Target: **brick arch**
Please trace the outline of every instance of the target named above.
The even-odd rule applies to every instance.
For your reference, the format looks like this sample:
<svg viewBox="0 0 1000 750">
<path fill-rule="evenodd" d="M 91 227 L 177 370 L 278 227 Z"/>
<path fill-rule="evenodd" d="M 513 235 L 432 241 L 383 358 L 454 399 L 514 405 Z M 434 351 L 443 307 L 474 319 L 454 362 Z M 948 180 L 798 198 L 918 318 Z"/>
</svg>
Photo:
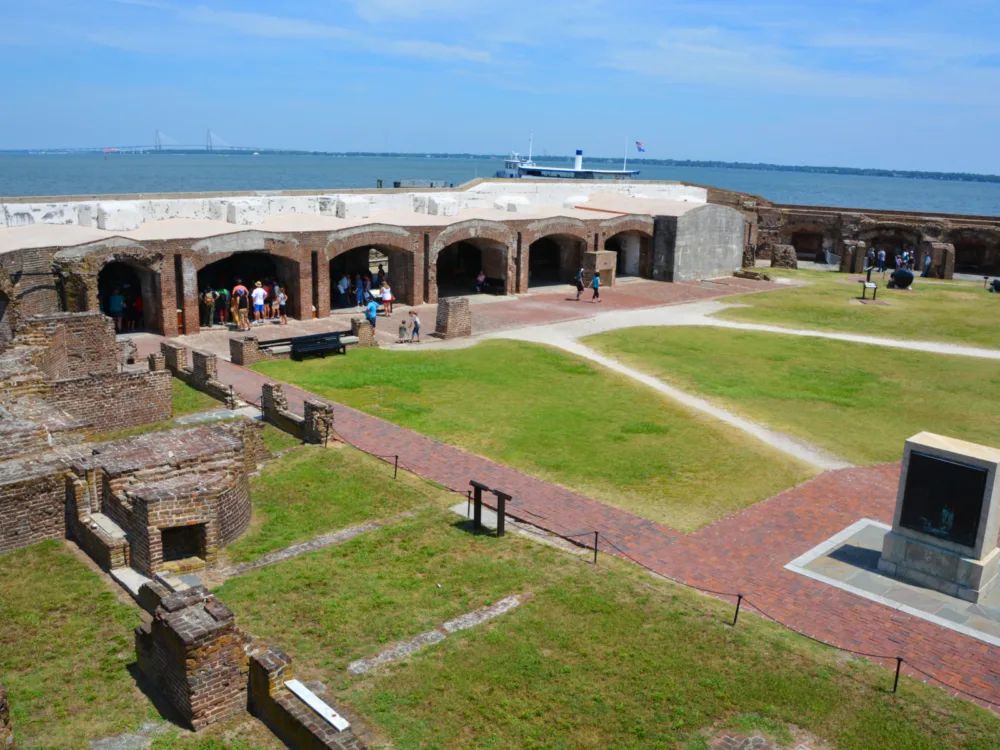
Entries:
<svg viewBox="0 0 1000 750">
<path fill-rule="evenodd" d="M 522 232 L 522 247 L 528 246 L 532 243 L 547 236 L 558 235 L 574 237 L 589 245 L 592 238 L 592 232 L 584 221 L 578 219 L 566 217 L 554 217 L 536 221 L 526 226 Z"/>
<path fill-rule="evenodd" d="M 64 306 L 68 312 L 100 311 L 99 284 L 101 273 L 111 264 L 120 263 L 131 267 L 139 278 L 147 329 L 163 333 L 161 276 L 164 259 L 163 253 L 126 238 L 116 237 L 101 241 L 64 249 L 55 254 L 54 263 L 61 276 Z"/>
<path fill-rule="evenodd" d="M 300 247 L 300 243 L 295 238 L 280 234 L 252 230 L 248 231 L 215 236 L 199 240 L 191 246 L 191 258 L 195 271 L 199 271 L 211 264 L 240 253 L 254 253 L 269 254 L 297 263 L 302 263 L 304 250 Z"/>
<path fill-rule="evenodd" d="M 478 240 L 487 240 L 503 247 L 503 265 L 506 270 L 505 277 L 505 293 L 510 294 L 516 287 L 513 248 L 516 242 L 514 233 L 502 223 L 478 219 L 473 219 L 452 225 L 440 232 L 431 245 L 425 259 L 426 269 L 426 301 L 434 304 L 437 300 L 437 263 L 440 252 L 446 247 L 455 243 Z"/>
<path fill-rule="evenodd" d="M 615 276 L 638 276 L 642 278 L 653 278 L 653 261 L 652 240 L 654 232 L 654 222 L 651 216 L 639 216 L 629 215 L 606 220 L 600 223 L 598 248 L 602 250 L 616 251 Z M 627 246 L 624 239 L 617 239 L 621 234 L 630 237 L 638 237 L 638 242 L 630 241 Z"/>
<path fill-rule="evenodd" d="M 602 241 L 617 234 L 624 232 L 635 232 L 651 238 L 654 232 L 654 222 L 652 216 L 642 216 L 631 215 L 612 218 L 600 222 L 599 229 Z"/>
<path fill-rule="evenodd" d="M 359 248 L 372 247 L 386 253 L 389 259 L 389 280 L 397 300 L 405 304 L 417 304 L 423 300 L 423 272 L 422 249 L 418 250 L 418 241 L 423 235 L 410 233 L 407 229 L 384 224 L 374 224 L 338 231 L 328 235 L 324 251 L 325 272 L 328 283 L 326 294 L 331 297 L 330 290 L 334 291 L 337 279 L 333 278 L 330 261 L 346 253 Z"/>
</svg>

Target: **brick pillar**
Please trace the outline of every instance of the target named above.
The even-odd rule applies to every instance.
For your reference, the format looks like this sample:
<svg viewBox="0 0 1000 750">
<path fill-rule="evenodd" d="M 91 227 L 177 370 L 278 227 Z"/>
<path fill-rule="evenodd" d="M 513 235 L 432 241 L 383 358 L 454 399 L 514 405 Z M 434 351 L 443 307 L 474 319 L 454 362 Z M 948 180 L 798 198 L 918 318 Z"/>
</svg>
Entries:
<svg viewBox="0 0 1000 750">
<path fill-rule="evenodd" d="M 333 407 L 328 404 L 314 400 L 309 400 L 304 403 L 304 441 L 311 443 L 325 443 L 328 438 L 334 438 L 333 432 L 334 418 Z"/>
<path fill-rule="evenodd" d="M 167 369 L 176 374 L 181 371 L 187 369 L 187 361 L 186 348 L 180 345 L 174 344 L 167 342 L 161 342 L 161 353 L 164 357 Z"/>
<path fill-rule="evenodd" d="M 529 272 L 528 243 L 523 240 L 522 233 L 518 232 L 516 242 L 516 250 L 515 263 L 517 282 L 515 292 L 520 293 L 528 292 L 529 284 Z"/>
<path fill-rule="evenodd" d="M 232 363 L 243 366 L 249 366 L 261 361 L 261 356 L 259 350 L 259 340 L 254 336 L 246 336 L 241 339 L 237 338 L 230 338 L 229 342 L 230 354 Z"/>
<path fill-rule="evenodd" d="M 181 264 L 182 270 L 180 291 L 182 295 L 182 304 L 185 333 L 190 334 L 198 333 L 200 329 L 200 306 L 197 282 L 197 271 L 191 258 L 183 258 Z M 176 319 L 176 307 L 171 315 Z"/>
<path fill-rule="evenodd" d="M 265 383 L 262 387 L 261 409 L 264 414 L 273 413 L 279 410 L 288 410 L 287 398 L 284 396 L 281 385 L 276 383 Z"/>
<path fill-rule="evenodd" d="M 365 318 L 359 317 L 351 318 L 351 333 L 359 339 L 358 347 L 377 347 L 378 345 L 373 333 L 370 322 Z"/>
<path fill-rule="evenodd" d="M 148 357 L 148 362 L 150 371 L 160 371 L 166 369 L 165 356 L 161 353 L 151 353 Z"/>
<path fill-rule="evenodd" d="M 233 613 L 201 585 L 165 596 L 156 609 L 151 622 L 136 628 L 135 637 L 137 660 L 139 667 L 187 723 L 197 730 L 245 711 L 247 703 L 250 640 L 235 624 Z"/>
<path fill-rule="evenodd" d="M 330 277 L 330 266 L 325 254 L 319 251 L 318 256 L 317 278 L 318 298 L 318 305 L 317 316 L 321 318 L 329 317 L 332 311 L 330 302 L 331 298 L 331 289 L 333 283 Z"/>
<path fill-rule="evenodd" d="M 471 314 L 468 299 L 463 297 L 447 298 L 441 300 L 438 305 L 435 335 L 444 339 L 470 336 L 472 332 Z"/>
<path fill-rule="evenodd" d="M 193 368 L 193 375 L 199 380 L 205 382 L 217 379 L 217 356 L 216 354 L 200 350 L 192 350 Z"/>
<path fill-rule="evenodd" d="M 299 275 L 298 280 L 298 290 L 291 298 L 293 317 L 302 320 L 311 320 L 313 316 L 313 303 L 312 272 L 310 255 L 306 252 L 298 264 Z"/>
</svg>

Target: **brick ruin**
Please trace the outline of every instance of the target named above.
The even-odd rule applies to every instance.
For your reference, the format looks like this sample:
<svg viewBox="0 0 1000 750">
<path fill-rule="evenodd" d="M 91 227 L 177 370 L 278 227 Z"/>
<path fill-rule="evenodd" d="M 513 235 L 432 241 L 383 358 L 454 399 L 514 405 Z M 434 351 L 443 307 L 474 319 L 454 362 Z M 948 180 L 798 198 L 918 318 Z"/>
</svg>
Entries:
<svg viewBox="0 0 1000 750">
<path fill-rule="evenodd" d="M 141 600 L 153 617 L 135 630 L 135 647 L 139 668 L 188 725 L 197 730 L 248 711 L 259 718 L 279 737 L 291 747 L 321 750 L 361 750 L 364 746 L 349 729 L 337 730 L 289 690 L 286 683 L 293 678 L 292 659 L 275 646 L 257 640 L 237 626 L 232 611 L 201 585 L 171 592 L 158 582 L 143 585 Z"/>
<path fill-rule="evenodd" d="M 0 684 L 0 750 L 16 750 L 15 740 L 13 728 L 10 718 L 10 709 L 6 689 Z"/>
<path fill-rule="evenodd" d="M 440 300 L 438 306 L 436 324 L 434 335 L 445 339 L 470 336 L 472 332 L 472 318 L 468 298 L 454 297 Z"/>
</svg>

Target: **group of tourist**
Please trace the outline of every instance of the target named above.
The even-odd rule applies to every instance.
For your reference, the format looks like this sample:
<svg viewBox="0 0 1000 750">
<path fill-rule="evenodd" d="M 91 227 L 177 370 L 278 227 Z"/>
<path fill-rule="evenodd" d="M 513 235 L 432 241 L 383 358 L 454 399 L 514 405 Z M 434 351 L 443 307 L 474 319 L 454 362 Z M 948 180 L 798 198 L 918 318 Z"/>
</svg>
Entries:
<svg viewBox="0 0 1000 750">
<path fill-rule="evenodd" d="M 109 296 L 107 306 L 107 312 L 114 322 L 116 332 L 142 330 L 145 326 L 143 300 L 141 294 L 126 288 L 123 293 L 122 288 L 116 287 Z"/>
<path fill-rule="evenodd" d="M 250 331 L 252 326 L 258 326 L 272 319 L 280 325 L 287 325 L 287 311 L 288 297 L 286 289 L 280 285 L 276 279 L 267 279 L 263 281 L 256 281 L 251 289 L 244 285 L 241 279 L 236 279 L 231 291 L 222 285 L 205 288 L 200 294 L 201 322 L 202 327 L 209 327 L 214 324 L 235 325 L 239 331 Z"/>
<path fill-rule="evenodd" d="M 374 301 L 383 305 L 387 316 L 392 314 L 392 305 L 395 300 L 385 270 L 380 264 L 374 277 L 370 272 L 366 272 L 351 274 L 341 273 L 336 286 L 340 307 L 349 307 L 353 305 L 357 309 L 365 309 L 367 305 Z"/>
<path fill-rule="evenodd" d="M 917 261 L 917 253 L 915 249 L 897 248 L 894 260 L 894 268 L 898 270 L 902 269 L 914 271 Z M 867 267 L 876 268 L 880 272 L 886 272 L 888 254 L 883 247 L 876 251 L 874 247 L 870 247 L 867 252 Z M 933 259 L 929 253 L 924 256 L 921 277 L 929 277 Z"/>
</svg>

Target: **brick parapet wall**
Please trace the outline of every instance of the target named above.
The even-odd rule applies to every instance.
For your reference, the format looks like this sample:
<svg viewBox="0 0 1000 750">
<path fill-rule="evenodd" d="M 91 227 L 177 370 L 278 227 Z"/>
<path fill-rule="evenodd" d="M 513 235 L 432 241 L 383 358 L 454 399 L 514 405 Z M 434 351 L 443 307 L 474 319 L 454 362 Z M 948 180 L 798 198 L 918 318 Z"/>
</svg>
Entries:
<svg viewBox="0 0 1000 750">
<path fill-rule="evenodd" d="M 291 658 L 275 646 L 265 646 L 250 656 L 249 701 L 250 711 L 261 720 L 281 739 L 290 747 L 300 750 L 362 750 L 363 744 L 358 741 L 350 729 L 339 732 L 287 689 L 284 684 L 294 676 Z"/>
<path fill-rule="evenodd" d="M 337 439 L 334 433 L 334 414 L 332 405 L 316 400 L 306 400 L 304 406 L 303 442 L 321 444 Z"/>
<path fill-rule="evenodd" d="M 244 405 L 231 386 L 217 379 L 217 354 L 200 350 L 191 350 L 193 366 L 188 368 L 188 352 L 187 347 L 163 340 L 160 345 L 166 367 L 173 375 L 190 386 L 224 403 L 227 408 L 234 409 Z"/>
<path fill-rule="evenodd" d="M 283 393 L 282 385 L 274 383 L 267 383 L 262 386 L 261 408 L 263 419 L 300 440 L 305 441 L 305 418 L 295 414 L 289 410 L 287 400 Z"/>
<path fill-rule="evenodd" d="M 0 484 L 0 554 L 51 539 L 63 539 L 66 534 L 66 470 L 57 466 L 27 472 L 20 478 Z"/>
</svg>

